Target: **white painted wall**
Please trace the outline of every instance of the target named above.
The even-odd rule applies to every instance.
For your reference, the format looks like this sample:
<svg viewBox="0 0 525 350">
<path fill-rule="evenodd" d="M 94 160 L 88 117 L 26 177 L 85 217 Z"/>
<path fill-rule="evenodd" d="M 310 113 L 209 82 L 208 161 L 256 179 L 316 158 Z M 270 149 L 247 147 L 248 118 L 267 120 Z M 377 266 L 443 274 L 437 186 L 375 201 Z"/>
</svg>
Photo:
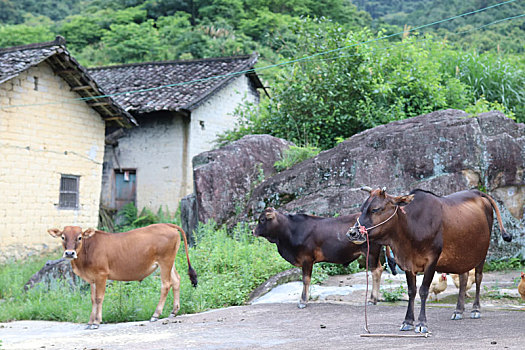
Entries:
<svg viewBox="0 0 525 350">
<path fill-rule="evenodd" d="M 156 212 L 160 206 L 173 214 L 177 209 L 180 201 L 185 195 L 192 193 L 193 189 L 193 179 L 192 158 L 199 153 L 212 149 L 218 133 L 234 127 L 236 119 L 232 114 L 235 108 L 245 100 L 258 103 L 259 98 L 258 94 L 252 87 L 248 78 L 244 75 L 237 78 L 215 93 L 193 111 L 189 120 L 185 120 L 182 116 L 165 113 L 163 117 L 155 117 L 139 120 L 140 126 L 127 131 L 127 135 L 119 140 L 119 144 L 116 150 L 118 161 L 122 169 L 136 169 L 137 179 L 137 207 L 139 211 L 146 207 Z M 105 174 L 105 182 L 103 188 L 102 200 L 105 205 L 111 206 L 110 200 L 113 189 L 113 179 L 111 175 Z M 115 169 L 117 165 L 110 147 L 106 147 L 105 161 Z M 185 137 L 189 140 L 186 144 Z"/>
</svg>

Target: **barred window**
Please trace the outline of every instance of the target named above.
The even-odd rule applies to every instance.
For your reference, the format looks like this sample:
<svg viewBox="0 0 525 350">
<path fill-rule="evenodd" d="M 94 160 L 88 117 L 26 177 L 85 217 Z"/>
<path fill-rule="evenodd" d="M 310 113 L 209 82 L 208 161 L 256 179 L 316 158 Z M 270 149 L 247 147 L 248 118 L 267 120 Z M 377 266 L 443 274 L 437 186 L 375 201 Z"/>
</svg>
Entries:
<svg viewBox="0 0 525 350">
<path fill-rule="evenodd" d="M 61 175 L 60 187 L 59 204 L 59 208 L 66 209 L 77 209 L 79 201 L 79 176 L 69 175 Z"/>
</svg>

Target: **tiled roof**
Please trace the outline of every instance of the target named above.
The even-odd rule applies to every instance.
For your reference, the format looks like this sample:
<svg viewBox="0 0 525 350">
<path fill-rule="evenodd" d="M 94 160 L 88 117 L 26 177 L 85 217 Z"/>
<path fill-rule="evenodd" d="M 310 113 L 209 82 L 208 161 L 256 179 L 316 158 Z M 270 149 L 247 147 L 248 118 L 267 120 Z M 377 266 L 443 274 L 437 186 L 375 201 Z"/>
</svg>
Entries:
<svg viewBox="0 0 525 350">
<path fill-rule="evenodd" d="M 56 74 L 66 81 L 70 86 L 72 90 L 77 92 L 83 98 L 89 98 L 104 95 L 105 91 L 101 89 L 93 79 L 88 71 L 75 60 L 69 53 L 65 47 L 65 40 L 58 36 L 54 41 L 6 48 L 0 48 L 0 84 L 5 82 L 15 77 L 34 66 L 39 64 L 44 61 L 50 65 Z M 110 97 L 105 97 L 101 98 L 86 99 L 86 103 L 98 112 L 106 121 L 114 121 L 123 126 L 128 126 L 131 124 L 137 124 L 134 118 L 119 105 Z"/>
<path fill-rule="evenodd" d="M 0 49 L 0 84 L 18 75 L 22 72 L 44 61 L 51 56 L 57 53 L 58 50 L 62 49 L 62 45 L 54 41 L 49 43 L 49 46 L 43 46 L 40 44 L 35 44 L 23 46 L 6 48 L 7 49 Z"/>
<path fill-rule="evenodd" d="M 247 74 L 258 88 L 263 86 L 254 72 L 240 73 L 252 69 L 257 60 L 257 54 L 251 55 L 183 61 L 175 61 L 153 62 L 104 67 L 89 69 L 90 73 L 109 94 L 116 94 L 126 92 L 134 93 L 114 95 L 114 99 L 120 103 L 127 111 L 139 114 L 162 110 L 177 111 L 190 111 L 194 109 L 210 95 L 241 74 Z M 187 84 L 186 82 L 210 78 L 211 77 L 219 77 Z M 183 83 L 177 86 L 154 89 L 158 87 Z M 146 89 L 153 89 L 148 91 L 133 92 Z"/>
</svg>

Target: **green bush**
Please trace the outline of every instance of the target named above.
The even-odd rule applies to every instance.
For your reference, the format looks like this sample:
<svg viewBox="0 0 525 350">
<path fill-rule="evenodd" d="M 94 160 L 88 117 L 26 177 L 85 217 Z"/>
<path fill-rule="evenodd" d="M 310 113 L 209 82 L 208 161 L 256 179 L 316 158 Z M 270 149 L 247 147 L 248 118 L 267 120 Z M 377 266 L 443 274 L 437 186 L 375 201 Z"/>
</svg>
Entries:
<svg viewBox="0 0 525 350">
<path fill-rule="evenodd" d="M 525 268 L 525 259 L 520 255 L 516 257 L 502 259 L 492 260 L 487 260 L 484 266 L 484 271 L 497 271 L 510 270 L 521 269 Z"/>
<path fill-rule="evenodd" d="M 294 29 L 300 39 L 288 46 L 289 59 L 296 62 L 292 65 L 283 65 L 275 76 L 271 99 L 264 99 L 258 108 L 248 103 L 235 110 L 238 122 L 235 128 L 218 137 L 221 144 L 235 140 L 247 134 L 268 134 L 289 140 L 300 146 L 315 145 L 322 149 L 332 148 L 341 140 L 372 127 L 448 108 L 485 111 L 489 108 L 497 108 L 520 122 L 525 121 L 525 78 L 523 60 L 518 56 L 498 54 L 489 52 L 479 54 L 474 51 L 465 52 L 452 47 L 444 40 L 437 40 L 430 35 L 405 37 L 400 41 L 375 40 L 385 35 L 381 32 L 376 35 L 367 30 L 351 32 L 332 22 L 306 19 L 297 23 Z"/>
</svg>

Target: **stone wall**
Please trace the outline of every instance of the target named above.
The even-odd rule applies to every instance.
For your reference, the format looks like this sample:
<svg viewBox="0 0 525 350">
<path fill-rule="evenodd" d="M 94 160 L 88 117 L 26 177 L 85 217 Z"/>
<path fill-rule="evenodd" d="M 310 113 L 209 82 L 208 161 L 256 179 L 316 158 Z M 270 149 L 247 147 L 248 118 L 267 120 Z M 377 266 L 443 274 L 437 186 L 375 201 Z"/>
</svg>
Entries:
<svg viewBox="0 0 525 350">
<path fill-rule="evenodd" d="M 95 227 L 98 223 L 98 215 L 104 145 L 104 136 L 105 124 L 101 116 L 83 102 L 75 102 L 70 100 L 81 96 L 70 90 L 70 86 L 55 74 L 45 62 L 0 85 L 0 105 L 12 105 L 39 104 L 35 106 L 8 108 L 0 109 L 0 262 L 12 257 L 20 258 L 33 252 L 37 252 L 58 246 L 59 242 L 51 238 L 47 233 L 47 228 L 74 225 Z M 79 209 L 58 209 L 61 174 L 80 176 L 79 185 Z"/>
</svg>

